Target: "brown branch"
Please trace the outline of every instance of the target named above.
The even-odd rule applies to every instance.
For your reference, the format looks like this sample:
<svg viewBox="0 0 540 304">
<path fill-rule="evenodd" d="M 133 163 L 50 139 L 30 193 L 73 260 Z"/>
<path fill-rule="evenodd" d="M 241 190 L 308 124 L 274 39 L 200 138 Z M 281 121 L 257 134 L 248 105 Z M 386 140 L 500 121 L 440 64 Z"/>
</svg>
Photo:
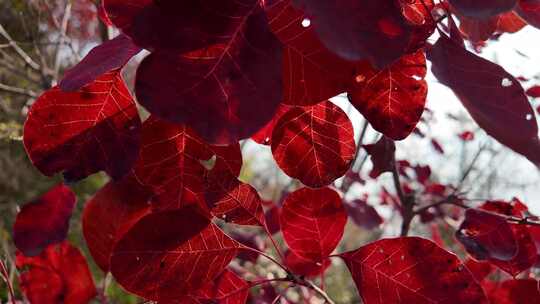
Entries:
<svg viewBox="0 0 540 304">
<path fill-rule="evenodd" d="M 35 62 L 12 38 L 2 25 L 0 23 L 0 35 L 1 35 L 6 39 L 8 43 L 15 51 L 25 62 L 26 64 L 35 70 L 40 70 L 40 65 Z"/>
<path fill-rule="evenodd" d="M 21 95 L 33 98 L 37 98 L 38 96 L 36 93 L 31 90 L 15 87 L 0 83 L 0 91 L 4 91 L 9 93 Z"/>
</svg>

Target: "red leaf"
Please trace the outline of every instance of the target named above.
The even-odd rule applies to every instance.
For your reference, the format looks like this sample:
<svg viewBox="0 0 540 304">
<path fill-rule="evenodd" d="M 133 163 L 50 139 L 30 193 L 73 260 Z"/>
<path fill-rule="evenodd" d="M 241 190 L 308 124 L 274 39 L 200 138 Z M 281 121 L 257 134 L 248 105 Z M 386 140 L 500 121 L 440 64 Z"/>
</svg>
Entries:
<svg viewBox="0 0 540 304">
<path fill-rule="evenodd" d="M 395 239 L 384 239 L 362 247 L 360 249 L 342 254 L 341 256 L 345 261 L 352 275 L 364 303 L 368 304 L 375 303 L 413 303 L 417 304 L 430 303 L 488 303 L 481 288 L 469 272 L 456 256 L 439 247 L 434 243 L 425 239 L 414 237 L 406 237 Z"/>
<path fill-rule="evenodd" d="M 423 79 L 426 74 L 426 61 L 422 50 L 413 54 L 404 56 L 398 61 L 382 70 L 378 70 L 366 64 L 356 77 L 356 83 L 349 92 L 350 101 L 366 118 L 376 130 L 395 140 L 400 140 L 405 138 L 413 131 L 420 119 L 424 110 L 427 94 L 427 82 Z"/>
<path fill-rule="evenodd" d="M 540 96 L 540 86 L 538 85 L 536 86 L 534 86 L 528 89 L 526 92 L 527 95 L 534 98 L 539 98 Z"/>
<path fill-rule="evenodd" d="M 346 173 L 354 157 L 356 151 L 352 123 L 344 112 L 330 101 L 326 101 L 313 106 L 292 109 L 281 117 L 274 129 L 272 137 L 272 153 L 279 167 L 288 175 L 299 180 L 306 185 L 312 187 L 321 187 L 329 184 Z"/>
<path fill-rule="evenodd" d="M 69 243 L 65 242 L 60 244 L 47 247 L 39 256 L 33 257 L 27 257 L 17 251 L 16 260 L 16 265 L 20 272 L 20 285 L 23 292 L 32 304 L 48 304 L 55 303 L 74 304 L 87 303 L 96 295 L 96 291 L 93 280 L 85 260 L 78 249 L 72 246 Z"/>
<path fill-rule="evenodd" d="M 270 0 L 265 2 L 265 9 L 270 22 L 271 29 L 281 41 L 285 44 L 284 53 L 283 73 L 284 89 L 283 103 L 291 105 L 312 105 L 335 96 L 345 91 L 350 82 L 351 77 L 354 73 L 354 64 L 342 59 L 324 47 L 314 30 L 310 19 L 300 10 L 291 5 L 291 0 Z"/>
<path fill-rule="evenodd" d="M 297 255 L 292 251 L 287 251 L 285 254 L 285 264 L 294 274 L 309 277 L 315 277 L 325 272 L 331 263 L 328 258 L 324 259 L 324 262 L 315 262 L 304 258 Z"/>
<path fill-rule="evenodd" d="M 90 252 L 96 263 L 104 272 L 108 272 L 110 267 L 109 262 L 113 247 L 118 239 L 132 226 L 141 218 L 150 212 L 149 199 L 149 193 L 141 188 L 134 179 L 128 177 L 118 182 L 111 181 L 98 191 L 94 196 L 85 206 L 82 219 L 83 234 Z"/>
<path fill-rule="evenodd" d="M 473 259 L 467 259 L 465 263 L 465 265 L 469 270 L 472 274 L 477 282 L 481 283 L 493 270 L 493 268 L 490 263 L 486 262 L 476 261 Z"/>
<path fill-rule="evenodd" d="M 60 89 L 64 91 L 75 91 L 90 83 L 105 73 L 121 68 L 134 56 L 139 53 L 142 49 L 134 44 L 128 36 L 122 34 L 113 39 L 106 41 L 92 49 L 77 65 L 66 71 L 63 78 L 59 84 Z"/>
<path fill-rule="evenodd" d="M 234 31 L 227 33 L 229 40 L 189 53 L 156 51 L 144 59 L 137 71 L 136 90 L 138 101 L 153 114 L 172 122 L 187 124 L 206 140 L 211 143 L 226 144 L 250 137 L 271 120 L 275 113 L 282 98 L 282 47 L 278 39 L 270 32 L 264 12 L 257 1 L 255 5 L 250 5 L 251 9 L 236 17 Z M 165 77 L 155 77 L 162 74 Z M 224 3 L 223 1 L 210 1 Z"/>
<path fill-rule="evenodd" d="M 24 144 L 31 161 L 44 175 L 51 176 L 58 172 L 64 171 L 64 176 L 67 180 L 74 181 L 82 179 L 91 174 L 104 170 L 115 179 L 119 179 L 130 170 L 137 157 L 139 146 L 140 121 L 135 103 L 118 72 L 112 72 L 103 75 L 77 92 L 67 93 L 56 87 L 42 94 L 31 108 L 24 127 Z"/>
<path fill-rule="evenodd" d="M 213 215 L 225 221 L 240 225 L 254 225 L 265 226 L 265 219 L 263 210 L 261 200 L 256 190 L 248 184 L 243 183 L 234 178 L 228 177 L 221 175 L 210 177 L 206 186 L 206 193 L 205 197 Z"/>
<path fill-rule="evenodd" d="M 13 229 L 13 240 L 18 250 L 27 256 L 34 256 L 38 255 L 50 244 L 62 242 L 66 239 L 69 227 L 69 223 L 76 200 L 75 194 L 65 185 L 61 184 L 54 187 L 37 199 L 23 206 L 21 210 L 17 215 Z"/>
<path fill-rule="evenodd" d="M 220 274 L 220 275 L 211 282 L 210 282 L 199 291 L 195 293 L 197 298 L 210 300 L 214 301 L 218 301 L 217 304 L 245 304 L 249 293 L 248 283 L 239 277 L 233 272 L 227 269 Z"/>
<path fill-rule="evenodd" d="M 517 32 L 527 25 L 527 24 L 515 11 L 511 11 L 513 12 L 510 12 L 499 15 L 498 27 L 498 31 L 503 32 L 509 33 L 513 33 Z"/>
<path fill-rule="evenodd" d="M 347 215 L 344 208 L 341 198 L 337 192 L 329 188 L 314 189 L 302 188 L 288 195 L 281 211 L 280 220 L 283 236 L 290 249 L 297 255 L 303 258 L 316 262 L 320 262 L 329 256 L 336 247 L 341 239 L 347 219 Z"/>
<path fill-rule="evenodd" d="M 214 166 L 211 170 L 212 174 L 217 177 L 221 174 L 228 174 L 236 178 L 240 175 L 243 163 L 242 153 L 240 144 L 237 142 L 230 145 L 224 146 L 220 146 L 214 145 L 210 146 L 210 150 L 214 153 L 216 157 Z"/>
<path fill-rule="evenodd" d="M 142 130 L 141 149 L 139 158 L 134 168 L 135 175 L 140 183 L 150 188 L 155 195 L 152 199 L 155 208 L 160 210 L 180 208 L 188 204 L 201 204 L 205 201 L 203 196 L 204 188 L 204 178 L 207 171 L 200 161 L 211 159 L 213 153 L 205 142 L 193 133 L 194 132 L 184 125 L 173 124 L 151 116 L 143 125 Z"/>
<path fill-rule="evenodd" d="M 382 136 L 378 142 L 374 144 L 364 145 L 364 147 L 369 155 L 371 156 L 373 167 L 370 173 L 370 177 L 377 178 L 381 174 L 385 172 L 391 172 L 393 168 L 394 164 L 394 160 L 395 146 L 394 141 L 384 136 Z"/>
<path fill-rule="evenodd" d="M 435 75 L 442 83 L 450 87 L 459 98 L 476 122 L 490 135 L 503 144 L 526 157 L 535 164 L 540 164 L 540 142 L 537 135 L 538 127 L 533 110 L 518 80 L 499 66 L 473 54 L 453 42 L 447 37 L 442 35 L 434 46 L 428 51 L 428 56 L 433 63 L 432 68 Z"/>
<path fill-rule="evenodd" d="M 530 303 L 540 303 L 540 292 L 538 288 L 538 282 L 533 279 L 519 279 L 515 280 L 508 280 L 501 283 L 494 283 L 493 289 L 486 290 L 491 304 L 507 304 Z"/>
<path fill-rule="evenodd" d="M 186 207 L 182 209 L 149 214 L 136 223 L 117 243 L 113 250 L 111 258 L 111 272 L 118 282 L 127 290 L 135 294 L 150 300 L 161 301 L 174 300 L 191 293 L 217 277 L 235 256 L 240 245 L 224 234 L 221 230 L 195 209 L 191 207 Z"/>
<path fill-rule="evenodd" d="M 470 42 L 476 43 L 484 41 L 490 39 L 497 29 L 499 24 L 499 16 L 495 16 L 485 19 L 477 19 L 460 16 L 460 29 L 464 34 Z"/>
<path fill-rule="evenodd" d="M 527 21 L 528 24 L 535 27 L 540 28 L 540 1 L 536 0 L 519 0 L 517 5 L 515 9 L 518 15 Z"/>
<path fill-rule="evenodd" d="M 468 17 L 482 19 L 488 18 L 509 11 L 515 7 L 517 0 L 449 0 L 449 3 L 461 14 Z"/>
<path fill-rule="evenodd" d="M 343 1 L 338 2 L 325 0 L 297 0 L 298 5 L 306 12 L 316 32 L 326 47 L 345 59 L 352 60 L 367 59 L 376 66 L 383 67 L 399 58 L 408 51 L 413 29 L 401 13 L 401 8 L 397 2 L 392 0 L 373 1 L 369 0 Z"/>
<path fill-rule="evenodd" d="M 440 154 L 444 154 L 444 150 L 442 146 L 437 140 L 432 138 L 430 142 L 432 146 L 435 150 L 436 151 Z"/>
<path fill-rule="evenodd" d="M 468 253 L 477 259 L 481 260 L 493 258 L 505 261 L 511 260 L 517 253 L 518 249 L 518 245 L 510 225 L 505 218 L 496 214 L 475 209 L 468 209 L 465 214 L 465 218 L 461 225 L 456 233 L 456 237 L 465 247 Z"/>
<path fill-rule="evenodd" d="M 280 226 L 279 219 L 280 209 L 277 205 L 273 204 L 272 205 L 265 213 L 265 221 L 267 225 L 268 232 L 272 234 L 274 234 L 280 231 L 281 227 Z"/>
<path fill-rule="evenodd" d="M 474 140 L 475 136 L 473 132 L 467 131 L 465 131 L 458 135 L 464 141 L 470 141 Z"/>
<path fill-rule="evenodd" d="M 254 141 L 260 144 L 267 145 L 271 145 L 271 140 L 274 127 L 282 116 L 289 111 L 292 107 L 284 104 L 280 104 L 280 105 L 274 116 L 271 121 L 267 123 L 267 124 L 251 137 Z"/>
<path fill-rule="evenodd" d="M 380 226 L 383 222 L 383 220 L 374 207 L 370 205 L 364 200 L 357 199 L 350 203 L 345 203 L 344 205 L 347 212 L 349 216 L 357 226 L 362 227 L 368 230 L 374 229 Z"/>
</svg>

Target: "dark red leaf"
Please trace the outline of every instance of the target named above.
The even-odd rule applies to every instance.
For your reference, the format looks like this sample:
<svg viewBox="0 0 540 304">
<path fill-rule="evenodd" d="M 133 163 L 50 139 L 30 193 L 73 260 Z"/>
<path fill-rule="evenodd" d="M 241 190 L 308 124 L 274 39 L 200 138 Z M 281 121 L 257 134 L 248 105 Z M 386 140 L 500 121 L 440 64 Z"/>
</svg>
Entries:
<svg viewBox="0 0 540 304">
<path fill-rule="evenodd" d="M 201 161 L 209 160 L 213 156 L 213 152 L 205 142 L 195 135 L 193 131 L 184 125 L 173 124 L 159 119 L 152 115 L 143 125 L 141 143 L 141 152 L 134 169 L 135 174 L 139 182 L 150 188 L 155 195 L 152 199 L 155 208 L 160 210 L 180 208 L 188 204 L 200 204 L 204 206 L 204 182 L 206 170 Z"/>
<path fill-rule="evenodd" d="M 350 203 L 345 203 L 344 205 L 347 212 L 349 216 L 357 226 L 364 228 L 368 230 L 374 229 L 380 226 L 383 222 L 383 220 L 374 207 L 368 204 L 365 200 L 357 199 Z"/>
<path fill-rule="evenodd" d="M 240 182 L 235 178 L 220 175 L 218 176 L 210 177 L 207 182 L 205 195 L 207 203 L 213 215 L 225 221 L 240 225 L 252 225 L 265 226 L 265 219 L 260 196 L 256 190 L 248 184 Z"/>
<path fill-rule="evenodd" d="M 330 261 L 327 257 L 323 262 L 315 262 L 304 258 L 297 255 L 292 251 L 287 251 L 285 254 L 285 265 L 294 273 L 298 275 L 309 277 L 314 277 L 319 275 L 325 272 L 330 265 Z"/>
<path fill-rule="evenodd" d="M 527 95 L 534 98 L 539 98 L 540 96 L 540 86 L 536 85 L 538 86 L 534 86 L 528 89 L 526 92 Z"/>
<path fill-rule="evenodd" d="M 257 233 L 253 233 L 240 230 L 230 230 L 229 236 L 243 245 L 247 247 L 256 249 L 256 250 L 264 252 L 266 247 L 264 239 Z M 248 250 L 241 250 L 238 254 L 236 258 L 241 261 L 245 261 L 249 262 L 256 263 L 258 258 L 260 254 L 256 251 Z"/>
<path fill-rule="evenodd" d="M 381 174 L 385 172 L 391 172 L 393 167 L 394 161 L 395 146 L 394 141 L 384 136 L 382 136 L 378 142 L 374 144 L 364 145 L 364 147 L 371 158 L 373 165 L 373 167 L 370 173 L 370 177 L 377 178 Z"/>
<path fill-rule="evenodd" d="M 82 255 L 79 250 L 66 242 L 49 246 L 39 256 L 33 257 L 27 257 L 17 251 L 16 261 L 16 265 L 20 272 L 20 285 L 22 290 L 32 304 L 49 304 L 54 303 L 75 304 L 88 303 L 96 294 L 96 289 L 92 277 L 85 259 Z"/>
<path fill-rule="evenodd" d="M 430 142 L 432 147 L 440 154 L 444 154 L 444 150 L 442 146 L 436 139 L 432 138 Z"/>
<path fill-rule="evenodd" d="M 248 5 L 251 9 L 236 17 L 234 30 L 227 34 L 227 41 L 188 53 L 157 51 L 146 57 L 138 68 L 136 80 L 136 92 L 139 102 L 153 114 L 172 122 L 187 124 L 206 140 L 211 143 L 226 144 L 250 137 L 272 119 L 282 99 L 282 47 L 278 39 L 271 33 L 263 10 L 257 0 L 255 5 Z M 235 2 L 210 1 L 214 2 L 239 4 Z"/>
<path fill-rule="evenodd" d="M 354 157 L 356 151 L 352 124 L 348 117 L 340 108 L 329 101 L 325 101 L 313 106 L 292 109 L 281 117 L 274 129 L 272 137 L 272 153 L 279 167 L 288 175 L 299 180 L 306 185 L 312 187 L 321 187 L 329 184 L 346 173 Z"/>
<path fill-rule="evenodd" d="M 132 178 L 130 176 L 118 182 L 111 181 L 98 191 L 95 195 L 85 206 L 82 218 L 82 222 L 83 234 L 90 252 L 96 263 L 104 272 L 108 272 L 110 267 L 109 262 L 113 247 L 118 239 L 132 226 L 141 218 L 150 212 L 149 198 L 150 194 L 146 191 Z"/>
<path fill-rule="evenodd" d="M 211 145 L 210 149 L 215 155 L 215 163 L 208 174 L 212 175 L 217 177 L 222 174 L 224 175 L 228 175 L 235 178 L 240 175 L 243 163 L 242 153 L 240 145 L 238 142 L 229 145 L 223 146 Z"/>
<path fill-rule="evenodd" d="M 419 183 L 424 184 L 428 181 L 430 177 L 432 172 L 430 166 L 428 165 L 424 166 L 420 165 L 418 165 L 413 168 L 415 172 L 417 180 Z"/>
<path fill-rule="evenodd" d="M 428 55 L 433 64 L 432 69 L 437 79 L 452 89 L 477 123 L 490 135 L 503 144 L 526 157 L 532 162 L 538 165 L 540 164 L 540 142 L 538 138 L 538 127 L 533 110 L 518 80 L 499 66 L 473 54 L 456 44 L 443 34 L 434 46 L 429 50 Z"/>
<path fill-rule="evenodd" d="M 513 9 L 516 4 L 517 0 L 449 0 L 449 3 L 461 14 L 468 17 L 482 19 L 488 18 L 509 11 Z"/>
<path fill-rule="evenodd" d="M 413 303 L 417 304 L 430 303 L 488 303 L 481 288 L 470 273 L 456 256 L 439 247 L 434 243 L 425 239 L 414 237 L 406 237 L 395 239 L 384 239 L 362 247 L 360 249 L 342 254 L 341 256 L 345 261 L 352 275 L 364 303 L 368 304 L 377 303 Z"/>
<path fill-rule="evenodd" d="M 501 283 L 499 282 L 493 283 L 493 288 L 486 290 L 491 304 L 515 304 L 536 303 L 540 303 L 540 292 L 538 288 L 538 282 L 533 279 L 518 279 L 516 280 L 508 280 Z"/>
<path fill-rule="evenodd" d="M 238 249 L 241 245 L 228 237 L 204 215 L 191 206 L 182 209 L 163 212 L 152 213 L 144 217 L 125 233 L 115 246 L 111 258 L 111 272 L 118 282 L 127 290 L 135 294 L 150 300 L 161 301 L 173 300 L 190 294 L 218 276 L 235 256 Z"/>
<path fill-rule="evenodd" d="M 69 227 L 69 223 L 76 200 L 75 194 L 66 186 L 61 184 L 54 187 L 37 199 L 23 206 L 21 210 L 17 215 L 13 229 L 13 240 L 18 250 L 27 256 L 34 256 L 38 255 L 50 244 L 62 242 L 66 239 Z"/>
<path fill-rule="evenodd" d="M 495 16 L 485 19 L 478 19 L 461 16 L 460 19 L 460 29 L 468 40 L 474 43 L 485 41 L 491 38 L 492 36 L 498 28 L 499 22 L 499 17 Z"/>
<path fill-rule="evenodd" d="M 281 227 L 280 226 L 279 219 L 280 209 L 276 204 L 272 204 L 272 205 L 265 213 L 265 219 L 267 226 L 268 232 L 272 234 L 274 234 L 280 231 Z"/>
<path fill-rule="evenodd" d="M 383 67 L 397 59 L 407 52 L 412 38 L 412 25 L 407 22 L 397 1 L 387 0 L 373 1 L 369 0 L 343 1 L 338 2 L 327 0 L 296 0 L 295 3 L 306 12 L 314 29 L 326 47 L 347 60 L 369 59 L 375 66 Z"/>
<path fill-rule="evenodd" d="M 316 262 L 321 262 L 331 254 L 338 244 L 342 237 L 347 219 L 347 215 L 344 208 L 340 195 L 335 191 L 329 188 L 314 189 L 302 188 L 288 195 L 285 200 L 281 213 L 280 220 L 283 236 L 291 251 L 303 258 Z"/>
<path fill-rule="evenodd" d="M 345 91 L 354 74 L 354 64 L 339 57 L 323 46 L 314 30 L 310 19 L 300 10 L 291 5 L 291 0 L 269 0 L 264 2 L 267 15 L 270 21 L 270 26 L 275 35 L 285 44 L 284 51 L 283 76 L 284 86 L 283 95 L 283 103 L 291 105 L 312 105 L 335 96 Z"/>
<path fill-rule="evenodd" d="M 75 91 L 90 83 L 105 73 L 122 68 L 132 57 L 139 53 L 142 49 L 134 44 L 128 36 L 122 34 L 113 39 L 106 41 L 92 49 L 77 65 L 66 71 L 63 78 L 59 84 L 60 89 L 64 91 Z"/>
<path fill-rule="evenodd" d="M 511 11 L 513 12 L 510 12 L 499 15 L 498 25 L 497 30 L 500 32 L 513 33 L 517 32 L 527 25 L 526 21 L 524 21 L 515 11 Z"/>
<path fill-rule="evenodd" d="M 519 16 L 523 18 L 530 25 L 535 27 L 540 28 L 540 1 L 536 0 L 518 0 L 518 4 L 515 9 Z"/>
<path fill-rule="evenodd" d="M 456 237 L 465 247 L 468 253 L 477 259 L 482 260 L 492 258 L 498 259 L 504 261 L 509 261 L 518 253 L 518 244 L 515 238 L 511 227 L 506 218 L 493 213 L 475 209 L 468 209 L 465 214 L 465 218 L 461 225 L 456 233 Z"/>
<path fill-rule="evenodd" d="M 62 92 L 57 86 L 41 95 L 31 108 L 24 127 L 24 145 L 33 164 L 44 174 L 48 176 L 63 171 L 66 179 L 70 181 L 80 180 L 91 174 L 104 170 L 115 179 L 119 179 L 130 170 L 138 155 L 140 128 L 141 124 L 136 106 L 118 71 L 103 75 L 77 92 Z"/>
<path fill-rule="evenodd" d="M 427 94 L 427 82 L 423 79 L 426 74 L 426 64 L 425 55 L 421 50 L 414 54 L 403 56 L 400 60 L 381 70 L 376 69 L 367 64 L 359 72 L 355 79 L 355 83 L 349 91 L 349 98 L 352 103 L 366 118 L 376 130 L 395 140 L 400 140 L 405 138 L 413 131 L 420 119 L 424 110 Z"/>
</svg>

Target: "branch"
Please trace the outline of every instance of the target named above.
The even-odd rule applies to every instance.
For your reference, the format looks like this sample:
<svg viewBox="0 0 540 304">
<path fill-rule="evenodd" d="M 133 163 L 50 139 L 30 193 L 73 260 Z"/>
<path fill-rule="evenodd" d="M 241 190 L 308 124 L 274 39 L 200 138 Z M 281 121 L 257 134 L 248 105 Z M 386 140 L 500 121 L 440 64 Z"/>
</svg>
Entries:
<svg viewBox="0 0 540 304">
<path fill-rule="evenodd" d="M 9 44 L 16 52 L 25 62 L 26 64 L 35 70 L 40 70 L 40 65 L 35 62 L 23 49 L 19 47 L 19 46 L 11 37 L 7 32 L 4 27 L 0 24 L 0 35 L 1 35 L 6 39 Z"/>
<path fill-rule="evenodd" d="M 58 75 L 60 68 L 60 56 L 61 46 L 64 42 L 66 38 L 67 27 L 69 22 L 69 20 L 71 17 L 71 12 L 72 4 L 70 0 L 68 0 L 65 8 L 60 30 L 60 36 L 59 41 L 56 47 L 55 53 L 54 76 L 55 79 L 58 79 Z"/>
<path fill-rule="evenodd" d="M 17 94 L 33 98 L 37 98 L 38 96 L 36 93 L 31 90 L 25 89 L 20 88 L 0 83 L 0 91 L 4 91 L 10 93 Z"/>
</svg>

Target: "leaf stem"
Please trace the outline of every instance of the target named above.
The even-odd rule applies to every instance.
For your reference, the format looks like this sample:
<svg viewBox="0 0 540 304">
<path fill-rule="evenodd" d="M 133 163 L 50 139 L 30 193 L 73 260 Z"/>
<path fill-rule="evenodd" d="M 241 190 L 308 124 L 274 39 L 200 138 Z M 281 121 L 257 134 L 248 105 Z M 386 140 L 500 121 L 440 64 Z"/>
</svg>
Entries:
<svg viewBox="0 0 540 304">
<path fill-rule="evenodd" d="M 273 257 L 257 249 L 248 246 L 242 245 L 244 246 L 240 248 L 247 250 L 257 253 L 266 258 L 277 265 L 285 271 L 288 275 L 292 275 L 292 274 L 288 268 L 278 261 Z"/>
<path fill-rule="evenodd" d="M 264 227 L 265 231 L 270 240 L 278 255 L 282 262 L 284 260 L 284 256 L 276 242 L 269 230 L 265 222 Z"/>
<path fill-rule="evenodd" d="M 0 260 L 0 270 L 5 281 L 6 285 L 8 289 L 10 298 L 8 302 L 10 303 L 14 303 L 15 299 L 15 296 L 12 284 L 11 285 L 10 277 L 4 262 L 1 258 Z"/>
</svg>

